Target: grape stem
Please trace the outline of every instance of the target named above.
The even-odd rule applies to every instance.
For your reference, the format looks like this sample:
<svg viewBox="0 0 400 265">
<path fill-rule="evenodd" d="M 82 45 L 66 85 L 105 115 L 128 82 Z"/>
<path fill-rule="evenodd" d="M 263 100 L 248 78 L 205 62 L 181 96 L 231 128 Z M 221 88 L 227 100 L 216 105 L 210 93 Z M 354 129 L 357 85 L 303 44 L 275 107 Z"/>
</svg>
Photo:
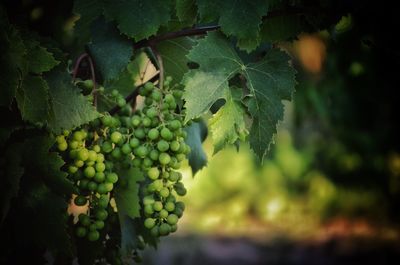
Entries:
<svg viewBox="0 0 400 265">
<path fill-rule="evenodd" d="M 163 89 L 164 79 L 164 69 L 162 57 L 161 55 L 156 48 L 155 45 L 151 44 L 150 47 L 152 51 L 156 58 L 157 62 L 157 66 L 159 70 L 159 89 Z"/>
<path fill-rule="evenodd" d="M 75 81 L 77 77 L 80 65 L 85 58 L 88 61 L 91 73 L 91 78 L 93 82 L 93 86 L 91 94 L 92 94 L 93 98 L 93 104 L 96 108 L 97 104 L 97 99 L 96 80 L 94 64 L 92 59 L 89 55 L 88 53 L 82 53 L 78 58 L 75 64 L 72 75 L 72 81 Z"/>
</svg>

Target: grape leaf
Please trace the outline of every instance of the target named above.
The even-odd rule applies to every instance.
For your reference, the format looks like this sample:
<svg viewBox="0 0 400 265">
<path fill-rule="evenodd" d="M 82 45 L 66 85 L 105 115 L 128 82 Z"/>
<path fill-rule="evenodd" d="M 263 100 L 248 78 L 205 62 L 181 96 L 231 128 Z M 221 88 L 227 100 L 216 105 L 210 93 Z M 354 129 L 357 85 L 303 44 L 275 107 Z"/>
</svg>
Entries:
<svg viewBox="0 0 400 265">
<path fill-rule="evenodd" d="M 21 115 L 23 120 L 29 121 L 35 124 L 43 125 L 46 121 L 48 117 L 50 108 L 49 103 L 49 90 L 48 86 L 46 82 L 43 78 L 39 76 L 27 75 L 24 79 L 21 86 L 18 91 L 16 98 Z"/>
<path fill-rule="evenodd" d="M 175 82 L 180 82 L 183 76 L 188 70 L 187 64 L 188 62 L 186 56 L 189 52 L 189 51 L 195 43 L 192 39 L 188 38 L 179 38 L 177 39 L 164 41 L 159 44 L 157 48 L 162 57 L 165 71 L 166 75 L 171 76 Z"/>
<path fill-rule="evenodd" d="M 203 120 L 199 122 L 194 122 L 189 126 L 184 129 L 187 133 L 187 138 L 185 142 L 190 146 L 191 150 L 188 157 L 190 166 L 192 170 L 193 175 L 207 164 L 207 157 L 203 149 L 202 143 L 207 136 L 207 128 Z"/>
<path fill-rule="evenodd" d="M 60 63 L 60 62 L 56 60 L 53 56 L 53 54 L 43 47 L 41 47 L 39 42 L 35 40 L 25 38 L 24 43 L 27 49 L 27 56 L 26 54 L 27 62 L 27 70 L 32 73 L 39 74 L 50 70 Z"/>
<path fill-rule="evenodd" d="M 170 1 L 160 0 L 147 1 L 145 0 L 105 0 L 105 6 L 104 11 L 108 19 L 109 17 L 117 21 L 119 30 L 136 41 L 147 38 L 156 33 L 162 24 L 166 24 L 170 18 L 170 7 L 171 9 Z"/>
<path fill-rule="evenodd" d="M 133 53 L 132 45 L 130 41 L 119 34 L 118 30 L 114 27 L 112 23 L 107 23 L 102 19 L 97 19 L 92 26 L 92 40 L 88 47 L 90 53 L 95 63 L 97 69 L 104 80 L 108 80 L 116 78 L 128 64 Z"/>
<path fill-rule="evenodd" d="M 4 160 L 1 158 L 4 163 L 4 168 L 0 168 L 2 172 L 2 180 L 4 184 L 2 186 L 0 196 L 1 200 L 0 209 L 0 225 L 4 220 L 10 207 L 10 200 L 18 195 L 19 187 L 20 180 L 24 172 L 24 169 L 21 164 L 22 156 L 23 145 L 19 143 L 15 143 L 4 151 Z"/>
<path fill-rule="evenodd" d="M 140 217 L 140 211 L 139 198 L 138 194 L 139 188 L 138 181 L 142 181 L 144 178 L 143 173 L 139 169 L 135 168 L 131 168 L 128 170 L 121 170 L 117 172 L 119 176 L 123 181 L 127 183 L 126 187 L 122 187 L 120 186 L 115 189 L 115 197 L 118 211 L 120 214 L 124 214 L 131 218 Z"/>
<path fill-rule="evenodd" d="M 70 76 L 66 73 L 57 72 L 53 72 L 48 75 L 47 79 L 49 86 L 51 109 L 51 116 L 49 122 L 50 127 L 54 132 L 59 133 L 64 129 L 68 130 L 89 122 L 99 117 L 100 115 L 90 103 L 79 91 L 76 87 L 72 85 Z"/>
<path fill-rule="evenodd" d="M 194 24 L 196 20 L 197 16 L 197 10 L 196 1 L 194 0 L 176 0 L 175 5 L 176 11 L 176 15 L 181 22 L 185 22 L 188 24 Z"/>
<path fill-rule="evenodd" d="M 241 105 L 240 98 L 236 98 L 231 94 L 230 90 L 225 90 L 225 103 L 218 111 L 209 121 L 209 126 L 214 144 L 214 154 L 224 148 L 226 144 L 234 144 L 238 139 L 240 133 L 245 133 L 246 129 L 245 121 L 244 119 L 245 111 Z"/>
<path fill-rule="evenodd" d="M 18 31 L 14 27 L 10 26 L 2 14 L 0 18 L 0 70 L 1 68 L 0 75 L 0 106 L 4 106 L 8 107 L 11 103 L 16 94 L 16 92 L 22 78 L 25 67 L 25 61 L 26 49 Z"/>
<path fill-rule="evenodd" d="M 249 52 L 256 48 L 259 43 L 259 37 L 260 25 L 262 21 L 262 17 L 267 15 L 268 9 L 268 1 L 260 0 L 246 1 L 248 0 L 225 1 L 203 0 L 197 0 L 199 12 L 202 20 L 207 21 L 218 21 L 222 31 L 228 36 L 237 36 L 239 48 L 243 49 Z"/>
<path fill-rule="evenodd" d="M 184 96 L 186 101 L 185 106 L 187 110 L 186 121 L 196 117 L 207 111 L 213 103 L 224 96 L 224 92 L 228 87 L 228 81 L 237 74 L 242 74 L 247 80 L 247 87 L 250 91 L 248 107 L 251 114 L 254 120 L 250 134 L 250 142 L 251 146 L 261 160 L 262 160 L 268 150 L 273 135 L 276 131 L 276 125 L 283 115 L 283 106 L 281 100 L 285 99 L 290 100 L 295 84 L 295 71 L 289 64 L 289 58 L 287 54 L 276 49 L 270 50 L 262 60 L 256 63 L 244 64 L 229 44 L 229 42 L 219 34 L 214 32 L 209 34 L 206 38 L 200 40 L 198 45 L 191 50 L 188 56 L 189 59 L 196 62 L 200 65 L 199 69 L 189 71 L 184 78 L 184 82 L 186 89 Z"/>
</svg>

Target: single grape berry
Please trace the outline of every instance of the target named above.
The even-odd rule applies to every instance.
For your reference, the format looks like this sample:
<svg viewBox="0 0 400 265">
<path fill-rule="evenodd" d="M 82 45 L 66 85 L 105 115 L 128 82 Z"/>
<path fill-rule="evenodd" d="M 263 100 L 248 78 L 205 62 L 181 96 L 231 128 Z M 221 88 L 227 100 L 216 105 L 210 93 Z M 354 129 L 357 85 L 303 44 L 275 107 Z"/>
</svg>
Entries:
<svg viewBox="0 0 400 265">
<path fill-rule="evenodd" d="M 101 209 L 97 211 L 95 217 L 96 215 L 96 219 L 102 221 L 106 220 L 108 216 L 108 212 L 106 210 L 102 209 Z"/>
<path fill-rule="evenodd" d="M 89 241 L 97 241 L 100 237 L 100 233 L 97 231 L 89 231 L 89 232 L 87 236 Z"/>
<path fill-rule="evenodd" d="M 168 235 L 170 233 L 171 229 L 169 224 L 165 223 L 164 223 L 160 225 L 159 230 L 159 234 L 162 236 Z"/>
<path fill-rule="evenodd" d="M 174 203 L 169 201 L 170 202 L 166 202 L 164 207 L 167 211 L 171 212 L 175 210 L 175 205 Z"/>
<path fill-rule="evenodd" d="M 159 162 L 163 165 L 167 165 L 171 160 L 171 158 L 169 154 L 167 153 L 161 153 L 159 156 Z"/>
<path fill-rule="evenodd" d="M 95 168 L 96 172 L 103 172 L 105 171 L 105 167 L 106 167 L 104 163 L 100 162 L 99 164 L 99 162 L 95 164 Z"/>
<path fill-rule="evenodd" d="M 79 226 L 76 229 L 76 236 L 81 238 L 85 237 L 87 233 L 87 229 L 85 227 Z"/>
<path fill-rule="evenodd" d="M 85 196 L 79 195 L 76 197 L 75 197 L 74 201 L 75 205 L 80 206 L 84 206 L 87 202 L 87 198 Z"/>
<path fill-rule="evenodd" d="M 110 138 L 112 142 L 116 144 L 120 141 L 122 140 L 122 134 L 120 132 L 116 131 L 115 131 L 111 134 Z"/>
<path fill-rule="evenodd" d="M 160 170 L 159 172 L 158 168 L 154 167 L 152 168 L 150 168 L 147 172 L 148 177 L 153 180 L 156 180 L 159 176 L 160 174 Z"/>
<path fill-rule="evenodd" d="M 81 213 L 78 217 L 80 223 L 84 226 L 89 226 L 91 222 L 90 217 L 87 215 L 82 213 L 82 215 Z"/>
<path fill-rule="evenodd" d="M 155 128 L 151 128 L 153 129 L 150 129 L 147 135 L 149 139 L 154 140 L 156 140 L 159 136 L 159 131 Z"/>
<path fill-rule="evenodd" d="M 153 208 L 155 211 L 161 211 L 163 209 L 163 205 L 162 202 L 158 201 L 156 201 L 155 203 L 154 201 Z"/>
<path fill-rule="evenodd" d="M 167 218 L 168 216 L 168 211 L 164 209 L 162 209 L 159 213 L 159 217 L 162 218 Z"/>
<path fill-rule="evenodd" d="M 130 144 L 126 143 L 121 147 L 121 150 L 123 154 L 127 155 L 132 152 L 132 150 Z"/>
<path fill-rule="evenodd" d="M 172 140 L 173 136 L 172 132 L 169 129 L 164 127 L 163 129 L 162 127 L 160 134 L 163 139 L 168 140 L 166 141 Z"/>
<path fill-rule="evenodd" d="M 151 218 L 146 218 L 144 222 L 144 226 L 148 229 L 150 229 L 154 227 L 155 225 L 155 219 Z"/>
<path fill-rule="evenodd" d="M 89 166 L 84 169 L 84 174 L 87 178 L 91 178 L 95 176 L 96 170 L 91 166 Z"/>
<path fill-rule="evenodd" d="M 169 196 L 170 193 L 168 188 L 165 187 L 161 189 L 159 193 L 161 197 L 165 198 Z"/>
<path fill-rule="evenodd" d="M 135 138 L 131 138 L 133 139 L 130 139 L 129 144 L 131 148 L 135 148 L 139 146 L 140 144 L 140 143 L 139 139 Z"/>
<path fill-rule="evenodd" d="M 157 148 L 160 152 L 164 152 L 168 150 L 169 148 L 170 147 L 168 142 L 164 140 L 160 140 L 157 144 Z"/>
<path fill-rule="evenodd" d="M 168 224 L 173 225 L 177 224 L 178 220 L 179 219 L 177 215 L 173 214 L 169 214 L 167 218 L 167 220 Z"/>
</svg>

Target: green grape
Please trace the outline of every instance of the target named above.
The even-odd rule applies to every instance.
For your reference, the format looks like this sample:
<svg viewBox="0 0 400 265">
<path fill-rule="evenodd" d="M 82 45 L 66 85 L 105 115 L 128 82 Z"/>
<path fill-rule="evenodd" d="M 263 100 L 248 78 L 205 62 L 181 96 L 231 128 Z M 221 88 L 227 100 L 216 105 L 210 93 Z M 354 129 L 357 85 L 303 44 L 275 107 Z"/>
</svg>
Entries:
<svg viewBox="0 0 400 265">
<path fill-rule="evenodd" d="M 157 169 L 159 168 L 154 167 L 152 168 L 150 168 L 147 172 L 148 177 L 153 180 L 157 179 L 159 177 L 160 173 L 161 172 Z"/>
<path fill-rule="evenodd" d="M 115 131 L 111 134 L 110 138 L 112 142 L 116 144 L 122 140 L 122 134 L 120 132 L 116 131 Z"/>
<path fill-rule="evenodd" d="M 121 148 L 121 150 L 123 154 L 127 155 L 132 152 L 131 147 L 129 143 L 125 143 Z"/>
<path fill-rule="evenodd" d="M 82 215 L 81 213 L 78 217 L 80 223 L 84 226 L 89 226 L 91 222 L 90 217 L 87 215 L 82 213 Z"/>
<path fill-rule="evenodd" d="M 177 224 L 178 220 L 179 219 L 177 215 L 173 214 L 169 214 L 167 218 L 167 220 L 168 224 L 173 225 Z"/>
<path fill-rule="evenodd" d="M 99 145 L 94 145 L 93 147 L 93 151 L 97 152 L 95 153 L 100 153 L 101 149 Z"/>
<path fill-rule="evenodd" d="M 149 117 L 145 117 L 144 119 L 143 117 L 142 123 L 144 127 L 150 127 L 151 126 L 151 122 L 152 122 L 150 118 Z"/>
<path fill-rule="evenodd" d="M 63 141 L 65 142 L 59 143 L 57 147 L 59 151 L 66 151 L 68 147 L 68 146 L 67 142 Z"/>
<path fill-rule="evenodd" d="M 137 127 L 141 124 L 141 120 L 139 116 L 135 115 L 133 116 L 132 116 L 131 120 L 131 124 L 133 127 Z"/>
<path fill-rule="evenodd" d="M 170 192 L 169 193 L 169 189 L 167 188 L 162 188 L 159 193 L 160 193 L 160 196 L 164 198 L 168 197 Z"/>
<path fill-rule="evenodd" d="M 154 237 L 158 237 L 159 235 L 159 228 L 158 226 L 154 226 L 150 231 L 150 234 Z"/>
<path fill-rule="evenodd" d="M 172 141 L 170 144 L 170 149 L 175 152 L 179 150 L 180 146 L 179 142 L 177 141 Z"/>
<path fill-rule="evenodd" d="M 176 201 L 175 207 L 180 209 L 185 210 L 185 205 L 182 201 L 178 201 L 177 203 Z"/>
<path fill-rule="evenodd" d="M 75 205 L 80 206 L 84 206 L 87 202 L 87 198 L 85 196 L 79 195 L 76 197 L 75 197 L 74 201 Z"/>
<path fill-rule="evenodd" d="M 95 170 L 98 172 L 103 172 L 105 171 L 105 167 L 106 167 L 104 163 L 100 162 L 99 162 L 95 164 Z"/>
<path fill-rule="evenodd" d="M 116 183 L 118 180 L 118 175 L 115 173 L 114 172 L 106 174 L 106 181 L 112 183 Z"/>
<path fill-rule="evenodd" d="M 104 221 L 96 220 L 94 224 L 95 224 L 97 230 L 98 229 L 103 229 L 105 225 Z"/>
<path fill-rule="evenodd" d="M 148 83 L 145 83 L 143 88 L 146 92 L 146 94 L 147 94 L 152 91 L 153 91 L 154 87 L 154 84 L 150 82 L 146 82 Z"/>
<path fill-rule="evenodd" d="M 97 153 L 93 150 L 89 150 L 88 153 L 88 159 L 86 160 L 91 161 L 96 161 L 97 157 Z"/>
<path fill-rule="evenodd" d="M 100 237 L 100 233 L 97 231 L 89 231 L 89 232 L 87 236 L 88 240 L 91 241 L 97 241 Z"/>
<path fill-rule="evenodd" d="M 108 215 L 108 212 L 106 210 L 102 209 L 101 209 L 97 211 L 95 215 L 97 220 L 103 221 L 107 219 Z"/>
<path fill-rule="evenodd" d="M 110 153 L 113 149 L 112 143 L 110 142 L 106 141 L 102 144 L 101 148 L 102 146 L 102 151 L 105 153 Z"/>
<path fill-rule="evenodd" d="M 149 195 L 151 196 L 145 196 L 143 199 L 143 204 L 146 205 L 152 205 L 155 201 L 153 197 L 154 196 Z"/>
<path fill-rule="evenodd" d="M 84 175 L 88 178 L 93 178 L 95 176 L 96 170 L 91 166 L 89 166 L 85 168 L 84 171 Z"/>
<path fill-rule="evenodd" d="M 158 160 L 159 156 L 159 152 L 155 149 L 154 149 L 150 151 L 149 156 L 151 160 L 156 161 Z"/>
<path fill-rule="evenodd" d="M 170 232 L 173 233 L 177 231 L 177 225 L 175 224 L 171 225 L 170 224 L 171 229 Z"/>
<path fill-rule="evenodd" d="M 158 201 L 156 201 L 155 203 L 154 201 L 153 208 L 154 210 L 159 212 L 160 211 L 163 209 L 163 205 L 162 202 Z"/>
<path fill-rule="evenodd" d="M 145 213 L 150 215 L 154 213 L 154 209 L 153 209 L 152 205 L 148 204 L 144 206 L 144 211 Z"/>
<path fill-rule="evenodd" d="M 122 152 L 120 148 L 116 147 L 115 147 L 113 151 L 111 152 L 111 156 L 116 159 L 120 159 L 122 156 Z"/>
<path fill-rule="evenodd" d="M 68 172 L 71 174 L 73 174 L 77 172 L 78 170 L 79 169 L 75 166 L 70 165 L 68 168 Z"/>
<path fill-rule="evenodd" d="M 146 157 L 148 153 L 148 150 L 146 146 L 142 145 L 143 146 L 140 146 L 135 150 L 137 155 L 142 158 Z"/>
<path fill-rule="evenodd" d="M 73 140 L 69 142 L 69 148 L 72 149 L 77 149 L 79 146 L 79 142 L 74 140 Z"/>
<path fill-rule="evenodd" d="M 175 204 L 172 202 L 166 202 L 164 208 L 169 212 L 171 212 L 175 210 Z"/>
<path fill-rule="evenodd" d="M 103 194 L 104 195 L 100 195 L 100 199 L 99 197 L 98 202 L 99 207 L 104 208 L 106 208 L 108 206 L 109 200 L 108 196 Z"/>
<path fill-rule="evenodd" d="M 164 152 L 168 150 L 170 147 L 168 142 L 164 140 L 160 140 L 157 144 L 157 148 L 160 152 Z"/>
<path fill-rule="evenodd" d="M 159 213 L 160 218 L 167 218 L 168 216 L 168 211 L 164 209 L 162 209 Z"/>
<path fill-rule="evenodd" d="M 150 229 L 154 227 L 155 225 L 155 219 L 151 218 L 146 218 L 144 222 L 144 226 L 148 229 Z"/>
<path fill-rule="evenodd" d="M 98 186 L 96 182 L 92 181 L 89 181 L 88 186 L 87 184 L 87 189 L 91 191 L 95 191 L 97 190 L 97 186 Z"/>
<path fill-rule="evenodd" d="M 139 146 L 140 144 L 140 143 L 139 139 L 135 138 L 132 138 L 129 142 L 129 144 L 131 148 L 135 148 Z"/>
<path fill-rule="evenodd" d="M 78 185 L 80 189 L 85 190 L 83 189 L 87 189 L 87 184 L 88 186 L 89 180 L 87 179 L 83 179 L 79 181 L 79 185 Z"/>
<path fill-rule="evenodd" d="M 155 90 L 151 93 L 151 97 L 154 101 L 159 102 L 161 100 L 162 96 L 162 95 L 159 91 Z"/>
<path fill-rule="evenodd" d="M 107 193 L 107 188 L 105 184 L 104 183 L 100 183 L 97 188 L 97 191 L 99 194 L 103 194 Z"/>
<path fill-rule="evenodd" d="M 169 129 L 164 127 L 163 129 L 162 127 L 160 134 L 162 138 L 168 141 L 172 140 L 173 136 L 172 132 Z"/>
<path fill-rule="evenodd" d="M 113 183 L 107 182 L 104 183 L 107 193 L 108 192 L 112 191 L 114 186 Z"/>
<path fill-rule="evenodd" d="M 168 153 L 161 153 L 159 156 L 159 162 L 163 165 L 167 165 L 171 160 L 171 158 Z"/>
<path fill-rule="evenodd" d="M 149 139 L 154 140 L 156 140 L 159 136 L 159 131 L 157 129 L 153 128 L 151 129 L 150 129 L 147 135 Z"/>
<path fill-rule="evenodd" d="M 165 223 L 164 223 L 160 225 L 159 230 L 159 234 L 162 236 L 168 235 L 170 233 L 171 229 L 170 225 Z"/>
<path fill-rule="evenodd" d="M 79 226 L 76 229 L 76 236 L 81 238 L 85 237 L 87 233 L 87 229 L 85 227 Z"/>
<path fill-rule="evenodd" d="M 153 118 L 157 116 L 158 114 L 157 110 L 153 107 L 151 108 L 149 108 L 146 112 L 146 116 L 150 118 Z"/>
<path fill-rule="evenodd" d="M 146 134 L 143 129 L 139 128 L 135 130 L 134 133 L 135 137 L 139 139 L 144 139 L 146 136 Z"/>
<path fill-rule="evenodd" d="M 97 227 L 95 223 L 93 223 L 89 225 L 89 231 L 96 231 L 97 229 Z"/>
</svg>

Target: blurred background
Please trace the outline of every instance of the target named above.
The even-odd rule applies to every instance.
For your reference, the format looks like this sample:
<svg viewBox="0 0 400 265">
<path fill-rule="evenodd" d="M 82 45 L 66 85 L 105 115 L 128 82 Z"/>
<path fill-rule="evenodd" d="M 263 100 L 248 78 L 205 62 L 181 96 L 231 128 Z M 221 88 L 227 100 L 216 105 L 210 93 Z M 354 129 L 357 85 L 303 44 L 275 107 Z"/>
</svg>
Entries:
<svg viewBox="0 0 400 265">
<path fill-rule="evenodd" d="M 186 204 L 185 214 L 179 225 L 178 232 L 162 240 L 157 250 L 149 249 L 144 252 L 143 264 L 183 265 L 212 264 L 249 265 L 258 264 L 308 264 L 397 264 L 400 254 L 400 159 L 398 76 L 400 53 L 394 32 L 399 31 L 395 26 L 396 10 L 387 10 L 385 5 L 363 4 L 352 15 L 344 16 L 335 27 L 315 34 L 300 34 L 297 41 L 278 44 L 291 54 L 298 73 L 297 77 L 298 83 L 293 101 L 285 103 L 285 119 L 280 125 L 271 152 L 262 167 L 256 163 L 248 146 L 243 143 L 238 151 L 233 146 L 214 155 L 211 141 L 208 137 L 203 144 L 209 160 L 208 165 L 193 177 L 189 167 L 184 168 L 184 181 L 188 191 L 183 199 Z M 73 59 L 80 53 L 79 44 L 74 41 L 73 25 L 77 18 L 70 16 L 71 2 L 46 1 L 49 11 L 31 1 L 21 1 L 28 3 L 25 7 L 17 6 L 14 11 L 16 19 L 21 13 L 30 16 L 30 27 L 44 35 L 51 35 L 59 41 Z M 45 16 L 51 11 L 58 15 Z M 374 17 L 369 16 L 373 9 Z"/>
</svg>

